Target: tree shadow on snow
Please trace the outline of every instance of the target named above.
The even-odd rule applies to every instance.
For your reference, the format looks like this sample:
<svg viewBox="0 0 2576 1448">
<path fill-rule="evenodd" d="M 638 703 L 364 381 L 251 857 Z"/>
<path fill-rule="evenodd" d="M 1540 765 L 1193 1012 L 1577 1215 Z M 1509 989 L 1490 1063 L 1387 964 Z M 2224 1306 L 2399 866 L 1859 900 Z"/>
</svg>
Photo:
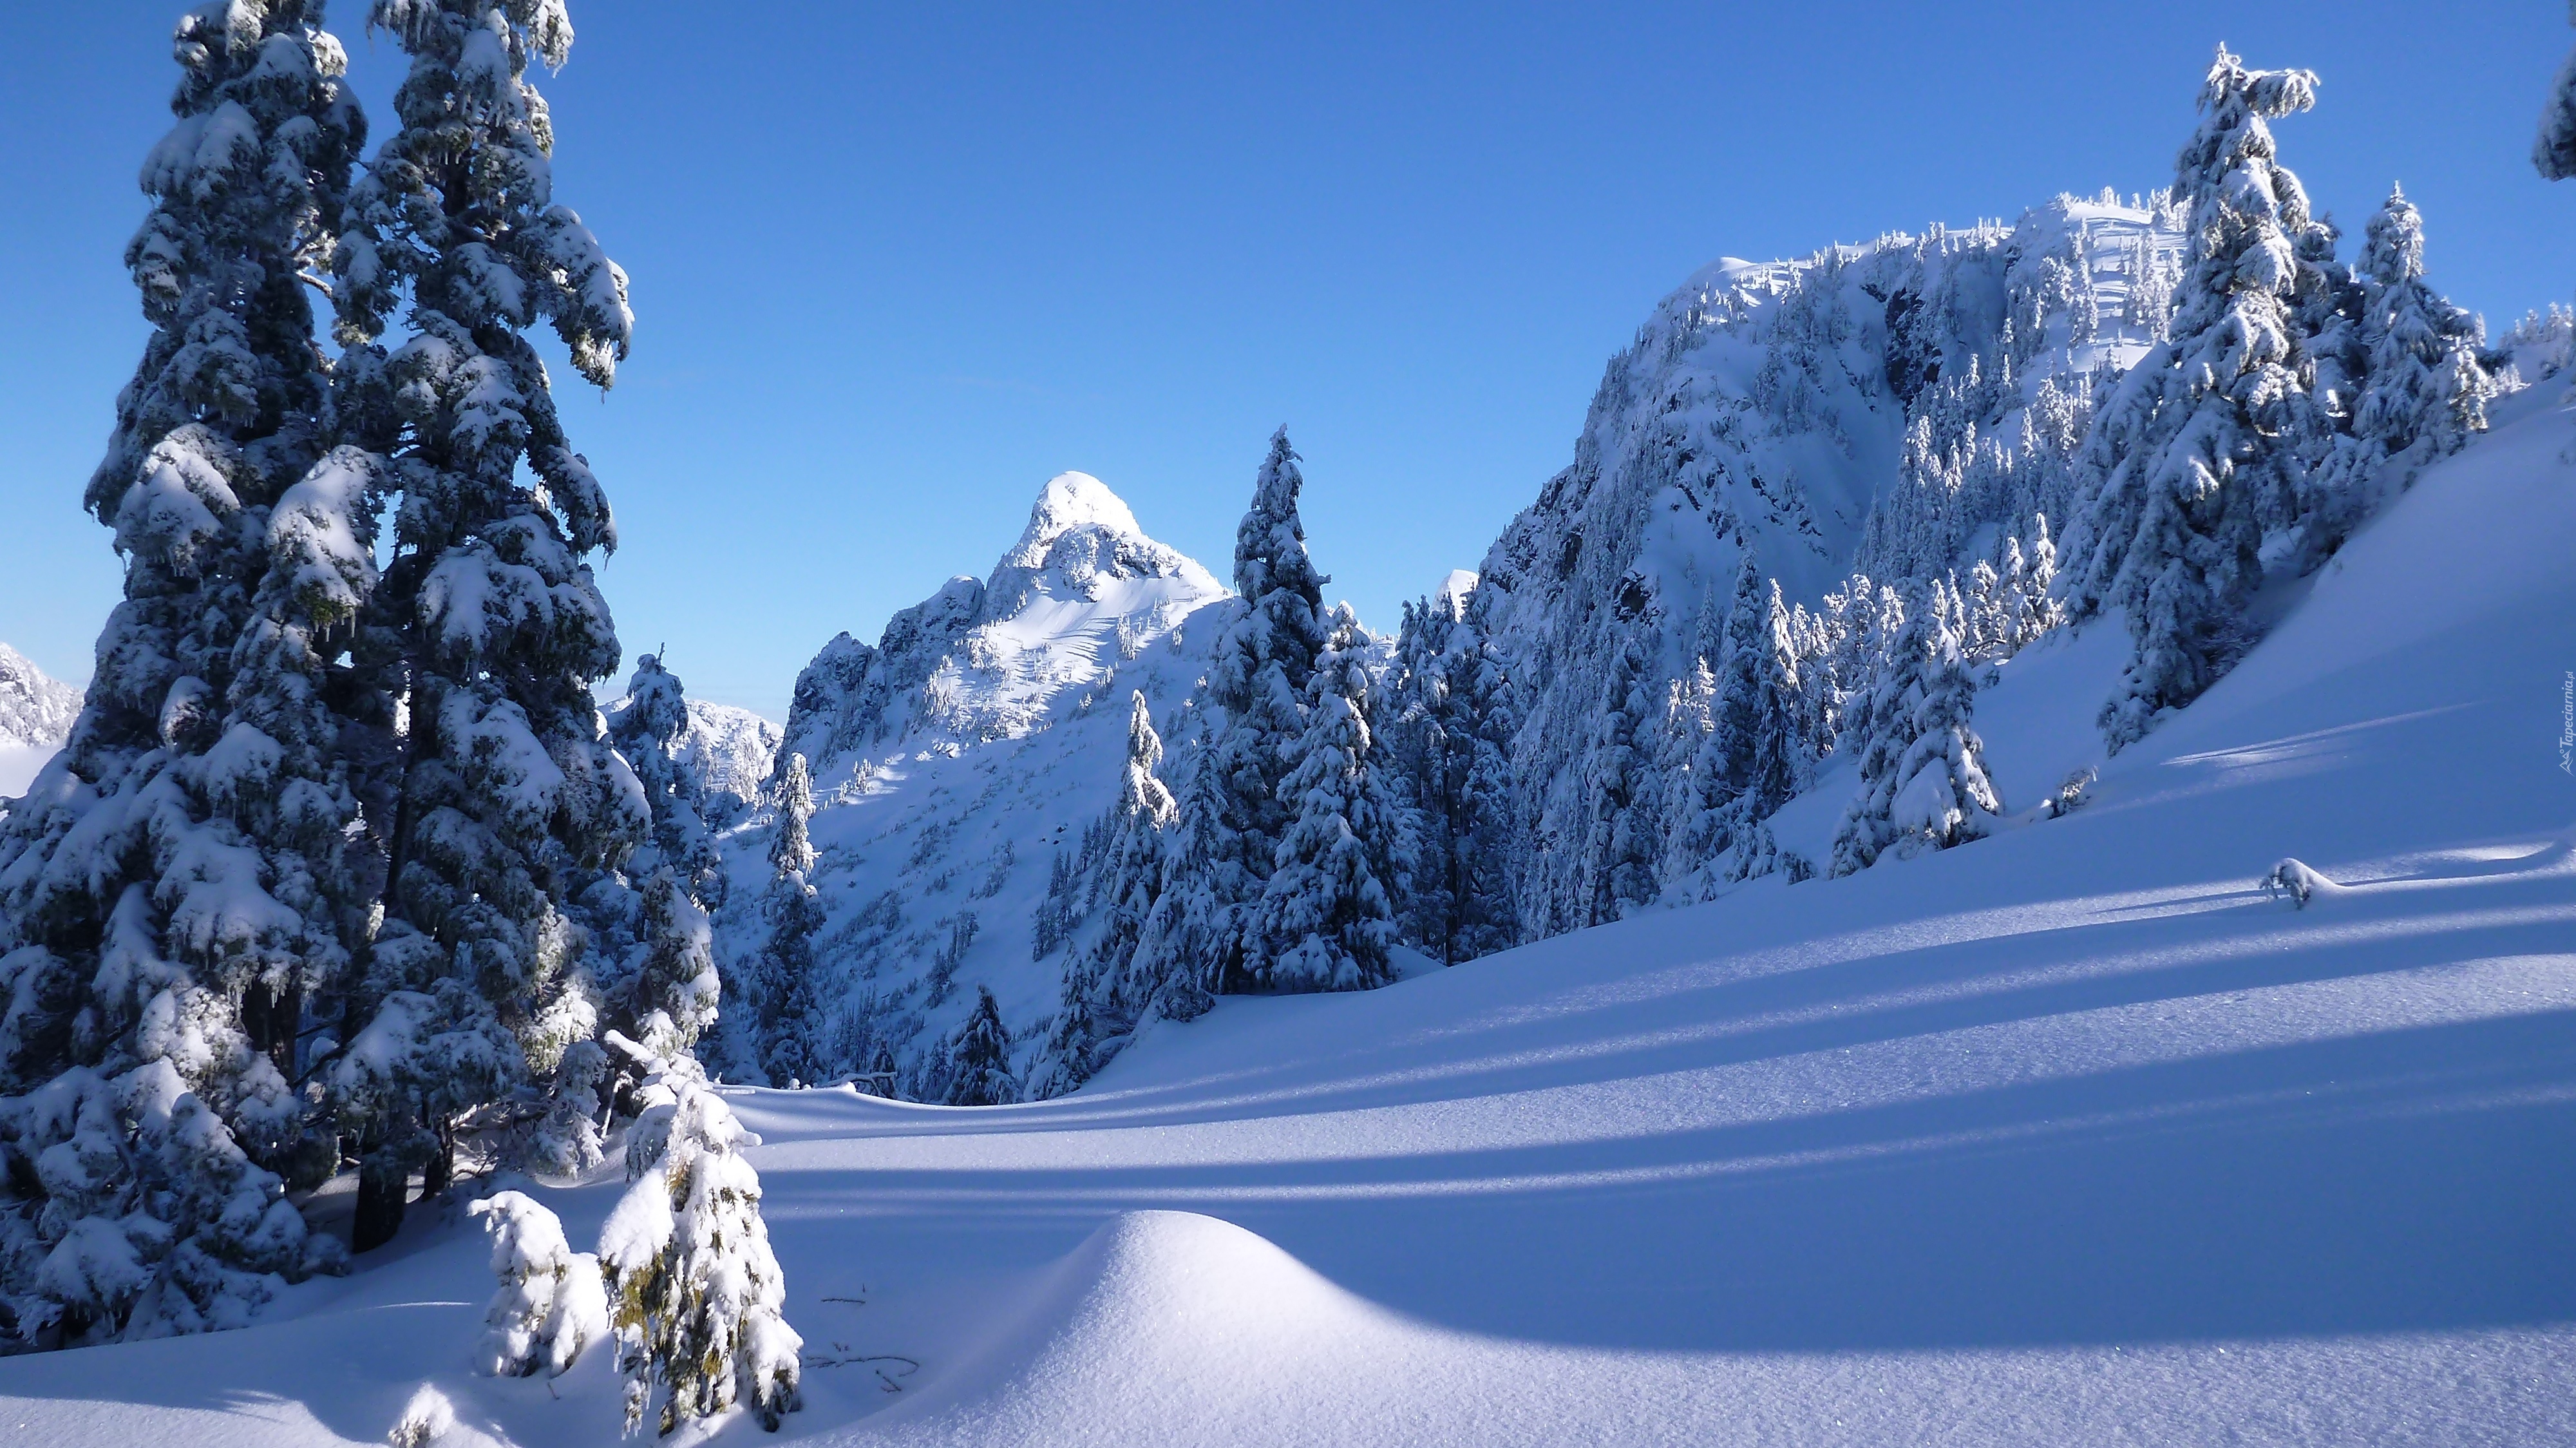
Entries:
<svg viewBox="0 0 2576 1448">
<path fill-rule="evenodd" d="M 1061 1252 L 1110 1211 L 1153 1205 L 1209 1212 L 1258 1231 L 1352 1291 L 1417 1318 L 1464 1331 L 1569 1344 L 1681 1350 L 1811 1350 L 2194 1340 L 2484 1327 L 2576 1320 L 2576 1011 L 2552 1011 L 2219 1054 L 1890 1104 L 1624 1139 L 1498 1150 L 1200 1167 L 850 1173 L 845 1196 L 892 1251 L 909 1231 L 1012 1233 Z M 851 1232 L 849 1218 L 773 1223 L 785 1249 L 809 1231 Z M 796 1190 L 807 1203 L 831 1199 L 833 1173 L 812 1173 Z"/>
</svg>

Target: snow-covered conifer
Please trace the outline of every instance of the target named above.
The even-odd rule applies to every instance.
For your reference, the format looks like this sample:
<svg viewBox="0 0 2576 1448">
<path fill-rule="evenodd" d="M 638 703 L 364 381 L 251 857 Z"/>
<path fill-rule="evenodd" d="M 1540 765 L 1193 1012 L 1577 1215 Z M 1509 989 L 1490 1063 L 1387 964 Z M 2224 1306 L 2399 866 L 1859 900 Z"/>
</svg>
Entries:
<svg viewBox="0 0 2576 1448">
<path fill-rule="evenodd" d="M 372 16 L 412 61 L 395 103 L 400 124 L 353 187 L 333 266 L 346 440 L 390 460 L 380 501 L 395 519 L 394 557 L 373 598 L 362 649 L 404 701 L 391 885 L 375 958 L 395 976 L 352 1001 L 352 1041 L 400 996 L 471 992 L 497 1047 L 472 1058 L 505 1085 L 549 1074 L 578 1030 L 588 938 L 563 907 L 585 875 L 614 869 L 650 829 L 644 791 L 609 742 L 588 686 L 612 673 L 622 653 L 586 556 L 616 543 L 606 494 L 564 434 L 543 362 L 522 332 L 549 321 L 584 379 L 606 388 L 633 332 L 624 276 L 575 214 L 550 195 L 555 128 L 528 68 L 562 65 L 574 37 L 560 0 L 377 0 Z M 399 1216 L 400 1204 L 376 1200 L 405 1164 L 389 1158 L 361 1176 L 361 1217 Z M 379 1122 L 380 1152 L 409 1152 L 420 1135 Z M 377 344 L 400 311 L 405 337 L 390 353 Z M 462 1009 L 437 1013 L 461 1027 Z"/>
<path fill-rule="evenodd" d="M 1661 716 L 1661 700 L 1651 695 L 1653 668 L 1647 637 L 1633 631 L 1607 664 L 1602 707 L 1595 720 L 1586 765 L 1581 871 L 1577 884 L 1581 918 L 1567 923 L 1571 929 L 1616 920 L 1659 895 L 1661 781 L 1654 777 L 1651 722 Z"/>
<path fill-rule="evenodd" d="M 608 1301 L 596 1256 L 572 1252 L 557 1216 L 523 1192 L 504 1191 L 470 1204 L 469 1214 L 483 1219 L 492 1241 L 491 1267 L 500 1284 L 486 1314 L 486 1329 L 477 1350 L 476 1371 L 488 1376 L 558 1376 L 569 1369 L 588 1345 L 609 1335 Z"/>
<path fill-rule="evenodd" d="M 627 704 L 612 724 L 611 737 L 643 788 L 651 820 L 651 849 L 632 860 L 633 869 L 647 873 L 655 866 L 670 868 L 694 901 L 709 909 L 721 907 L 724 875 L 714 842 L 699 809 L 699 786 L 677 757 L 691 720 L 682 683 L 656 654 L 642 655 L 627 687 Z"/>
<path fill-rule="evenodd" d="M 2369 223 L 2359 269 L 2370 298 L 2368 382 L 2355 409 L 2355 432 L 2390 458 L 2411 454 L 2414 466 L 2456 451 L 2486 426 L 2485 407 L 2497 389 L 2480 360 L 2483 328 L 2478 316 L 2450 303 L 2426 281 L 2421 213 L 2397 188 Z"/>
<path fill-rule="evenodd" d="M 2323 426 L 2311 396 L 2306 338 L 2291 302 L 2308 286 L 2319 228 L 2295 175 L 2278 165 L 2267 122 L 2313 105 L 2316 79 L 2309 71 L 2250 71 L 2222 48 L 2202 87 L 2199 128 L 2179 157 L 2176 194 L 2191 205 L 2191 254 L 2168 341 L 2125 376 L 2096 422 L 2084 455 L 2094 479 L 2083 509 L 2067 598 L 2078 613 L 2117 607 L 2125 612 L 2136 652 L 2099 722 L 2114 751 L 2145 735 L 2160 711 L 2189 703 L 2230 667 L 2252 641 L 2243 606 L 2260 579 L 2259 544 L 2278 498 L 2292 494 Z"/>
<path fill-rule="evenodd" d="M 1418 823 L 1415 866 L 1409 873 L 1405 914 L 1407 935 L 1434 959 L 1453 964 L 1509 946 L 1517 936 L 1509 874 L 1511 794 L 1508 748 L 1512 727 L 1503 659 L 1469 612 L 1473 595 L 1446 590 L 1432 598 L 1407 604 L 1398 640 L 1396 670 L 1383 733 L 1388 766 L 1400 780 Z"/>
<path fill-rule="evenodd" d="M 1092 880 L 1091 903 L 1100 913 L 1099 932 L 1089 951 L 1101 964 L 1117 1000 L 1129 1011 L 1141 1010 L 1160 982 L 1135 971 L 1136 945 L 1161 891 L 1166 869 L 1163 838 L 1178 817 L 1178 804 L 1159 776 L 1164 751 L 1145 697 L 1139 690 L 1131 695 L 1129 743 L 1119 797 L 1109 813 L 1105 849 Z"/>
<path fill-rule="evenodd" d="M 1042 1099 L 1075 1090 L 1102 1062 L 1104 1046 L 1129 1032 L 1149 1010 L 1164 982 L 1156 975 L 1157 956 L 1139 949 L 1171 868 L 1164 837 L 1178 818 L 1178 806 L 1159 776 L 1164 751 L 1143 693 L 1131 695 L 1129 742 L 1119 798 L 1086 837 L 1101 842 L 1081 896 L 1093 925 L 1065 960 L 1058 1015 L 1030 1082 L 1031 1098 Z M 1041 933 L 1064 937 L 1074 874 L 1060 852 L 1048 899 L 1040 904 Z"/>
<path fill-rule="evenodd" d="M 810 822 L 814 809 L 809 768 L 802 752 L 788 755 L 777 791 L 776 824 L 768 857 L 771 864 L 779 872 L 807 873 L 814 867 L 815 853 L 810 840 Z"/>
<path fill-rule="evenodd" d="M 1766 586 L 1752 557 L 1743 559 L 1718 642 L 1709 685 L 1709 727 L 1688 772 L 1692 819 L 1685 827 L 1690 855 L 1666 871 L 1673 876 L 1705 866 L 1734 844 L 1736 823 L 1766 818 L 1796 792 L 1802 751 L 1797 740 L 1798 689 L 1786 610 L 1775 581 Z"/>
<path fill-rule="evenodd" d="M 1274 865 L 1259 906 L 1254 981 L 1261 989 L 1290 991 L 1366 989 L 1391 980 L 1389 949 L 1395 942 L 1394 897 L 1400 876 L 1409 862 L 1404 822 L 1387 783 L 1368 718 L 1371 682 L 1364 653 L 1367 637 L 1347 611 L 1336 611 L 1333 639 L 1317 662 L 1305 703 L 1308 726 L 1288 751 L 1289 772 L 1279 785 L 1282 801 L 1295 812 L 1276 849 Z"/>
<path fill-rule="evenodd" d="M 272 0 L 190 10 L 177 24 L 174 122 L 141 168 L 150 208 L 125 255 L 152 330 L 85 498 L 124 557 L 124 597 L 101 632 L 94 680 L 67 745 L 0 826 L 0 1157 L 0 1292 L 12 1306 L 0 1342 L 87 1341 L 238 1325 L 266 1294 L 265 1274 L 306 1269 L 303 1229 L 266 1164 L 310 1179 L 329 1170 L 328 1139 L 312 1134 L 291 1088 L 308 1001 L 337 984 L 364 940 L 376 865 L 358 794 L 365 750 L 342 759 L 322 686 L 340 629 L 372 580 L 369 534 L 334 491 L 297 486 L 324 451 L 329 373 L 315 342 L 306 278 L 331 262 L 330 232 L 364 129 L 318 3 Z"/>
<path fill-rule="evenodd" d="M 693 1042 L 716 1022 L 720 989 L 708 916 L 690 897 L 668 866 L 657 869 L 642 886 L 642 961 L 633 978 L 632 1011 L 638 1018 L 657 1010 L 671 1017 L 684 1042 Z"/>
<path fill-rule="evenodd" d="M 579 1175 L 603 1160 L 602 1129 L 605 1107 L 601 1092 L 612 1070 L 606 1051 L 595 1041 L 584 1039 L 568 1047 L 550 1085 L 546 1115 L 537 1123 L 529 1153 L 534 1166 L 561 1176 Z"/>
<path fill-rule="evenodd" d="M 750 1042 L 762 1072 L 772 1084 L 813 1081 L 824 1068 L 815 1034 L 820 1005 L 813 941 L 827 921 L 818 891 L 807 878 L 816 858 L 808 833 L 813 807 L 809 768 L 803 753 L 792 753 L 781 764 L 775 789 L 775 820 L 768 852 L 774 875 L 759 904 L 766 935 L 747 965 L 747 978 L 734 982 L 743 1005 L 754 1013 Z"/>
<path fill-rule="evenodd" d="M 2027 646 L 2063 621 L 2063 608 L 2055 596 L 2057 556 L 2045 513 L 2034 515 L 2032 539 L 2011 596 L 2012 606 L 2011 631 L 2014 651 Z M 2016 539 L 2014 557 L 2022 557 Z"/>
<path fill-rule="evenodd" d="M 760 1214 L 761 1184 L 740 1149 L 758 1143 L 685 1056 L 611 1032 L 610 1042 L 649 1072 L 641 1097 L 651 1103 L 631 1134 L 630 1186 L 602 1228 L 598 1260 L 606 1278 L 629 1434 L 640 1426 L 660 1389 L 659 1432 L 741 1405 L 771 1431 L 801 1404 L 800 1336 L 783 1319 L 784 1281 Z"/>
<path fill-rule="evenodd" d="M 2541 116 L 2533 153 L 2534 165 L 2543 178 L 2554 181 L 2576 176 L 2576 51 L 2572 51 L 2557 72 Z M 2576 25 L 2576 0 L 2570 0 L 2570 21 Z"/>
<path fill-rule="evenodd" d="M 1842 876 L 1867 867 L 1891 849 L 1902 857 L 1920 850 L 1944 848 L 1986 835 L 2002 807 L 1984 769 L 1981 743 L 1970 725 L 1975 684 L 1961 649 L 1957 622 L 1963 610 L 1945 581 L 1937 578 L 1909 610 L 1867 707 L 1867 737 L 1859 758 L 1860 786 L 1837 831 L 1831 873 Z"/>
<path fill-rule="evenodd" d="M 1239 611 L 1216 642 L 1207 676 L 1207 696 L 1223 710 L 1223 722 L 1198 770 L 1207 771 L 1218 813 L 1211 825 L 1208 859 L 1191 861 L 1191 889 L 1219 990 L 1253 988 L 1245 967 L 1247 951 L 1257 946 L 1244 915 L 1258 899 L 1293 811 L 1280 792 L 1288 748 L 1305 733 L 1304 695 L 1327 636 L 1320 576 L 1307 554 L 1298 503 L 1303 479 L 1284 427 L 1275 433 L 1257 477 L 1254 499 L 1238 529 L 1234 575 Z"/>
<path fill-rule="evenodd" d="M 1010 1065 L 1010 1038 L 990 989 L 979 985 L 977 1003 L 948 1045 L 946 1056 L 947 1079 L 946 1104 L 960 1106 L 1008 1104 L 1019 1099 L 1019 1087 Z"/>
</svg>

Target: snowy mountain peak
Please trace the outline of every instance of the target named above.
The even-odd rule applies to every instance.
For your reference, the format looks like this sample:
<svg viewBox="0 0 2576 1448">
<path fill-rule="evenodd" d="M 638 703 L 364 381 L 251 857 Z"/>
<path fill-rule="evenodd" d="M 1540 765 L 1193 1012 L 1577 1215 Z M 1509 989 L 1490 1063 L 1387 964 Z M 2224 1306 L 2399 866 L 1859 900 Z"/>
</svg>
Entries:
<svg viewBox="0 0 2576 1448">
<path fill-rule="evenodd" d="M 1453 610 L 1462 613 L 1479 582 L 1478 572 L 1465 569 L 1453 569 L 1446 576 L 1436 593 L 1438 598 L 1447 602 Z"/>
<path fill-rule="evenodd" d="M 1102 481 L 1084 472 L 1067 471 L 1050 478 L 1040 491 L 1020 541 L 1004 559 L 1004 566 L 1037 567 L 1055 540 L 1076 528 L 1090 527 L 1125 536 L 1142 538 L 1144 533 L 1127 504 Z"/>
<path fill-rule="evenodd" d="M 1128 505 L 1099 478 L 1070 470 L 1050 478 L 1039 491 L 1024 531 L 985 580 L 959 575 L 922 603 L 894 615 L 874 648 L 844 634 L 824 647 L 798 681 L 782 751 L 806 754 L 818 782 L 882 745 L 897 754 L 929 748 L 951 751 L 987 741 L 1022 737 L 1045 727 L 1054 700 L 1070 686 L 1097 682 L 1196 608 L 1229 592 L 1199 563 L 1146 535 Z"/>
</svg>

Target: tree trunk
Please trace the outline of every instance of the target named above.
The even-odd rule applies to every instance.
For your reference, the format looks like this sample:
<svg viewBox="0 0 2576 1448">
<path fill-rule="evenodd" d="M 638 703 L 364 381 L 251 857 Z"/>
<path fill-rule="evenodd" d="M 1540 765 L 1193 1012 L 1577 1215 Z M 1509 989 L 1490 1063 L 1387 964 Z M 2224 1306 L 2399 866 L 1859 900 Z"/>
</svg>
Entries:
<svg viewBox="0 0 2576 1448">
<path fill-rule="evenodd" d="M 435 1126 L 436 1147 L 434 1153 L 424 1168 L 422 1199 L 426 1201 L 445 1192 L 452 1182 L 454 1173 L 454 1137 L 452 1123 L 441 1119 Z"/>
<path fill-rule="evenodd" d="M 361 1162 L 358 1175 L 358 1189 L 352 1233 L 352 1251 L 364 1252 L 391 1240 L 398 1233 L 405 1211 L 409 1175 L 407 1165 L 392 1153 L 372 1153 Z"/>
</svg>

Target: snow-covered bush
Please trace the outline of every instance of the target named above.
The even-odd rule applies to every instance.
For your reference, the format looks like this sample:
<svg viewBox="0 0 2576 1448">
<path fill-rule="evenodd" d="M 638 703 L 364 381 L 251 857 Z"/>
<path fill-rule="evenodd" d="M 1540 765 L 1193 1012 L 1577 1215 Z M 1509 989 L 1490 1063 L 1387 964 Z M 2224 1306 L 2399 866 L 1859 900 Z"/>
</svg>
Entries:
<svg viewBox="0 0 2576 1448">
<path fill-rule="evenodd" d="M 739 1149 L 757 1143 L 690 1061 L 612 1032 L 609 1041 L 648 1070 L 629 1160 L 635 1180 L 603 1226 L 598 1258 L 607 1279 L 629 1433 L 641 1424 L 660 1392 L 659 1432 L 741 1405 L 774 1431 L 782 1414 L 800 1408 L 801 1340 L 783 1318 L 784 1280 L 760 1216 L 761 1184 Z"/>
<path fill-rule="evenodd" d="M 476 1371 L 488 1376 L 558 1376 L 572 1366 L 586 1346 L 608 1334 L 607 1299 L 597 1259 L 592 1254 L 572 1254 L 557 1216 L 522 1192 L 505 1191 L 471 1203 L 469 1214 L 483 1218 L 492 1241 L 491 1268 L 501 1283 L 486 1313 L 486 1330 L 477 1348 Z"/>
</svg>

